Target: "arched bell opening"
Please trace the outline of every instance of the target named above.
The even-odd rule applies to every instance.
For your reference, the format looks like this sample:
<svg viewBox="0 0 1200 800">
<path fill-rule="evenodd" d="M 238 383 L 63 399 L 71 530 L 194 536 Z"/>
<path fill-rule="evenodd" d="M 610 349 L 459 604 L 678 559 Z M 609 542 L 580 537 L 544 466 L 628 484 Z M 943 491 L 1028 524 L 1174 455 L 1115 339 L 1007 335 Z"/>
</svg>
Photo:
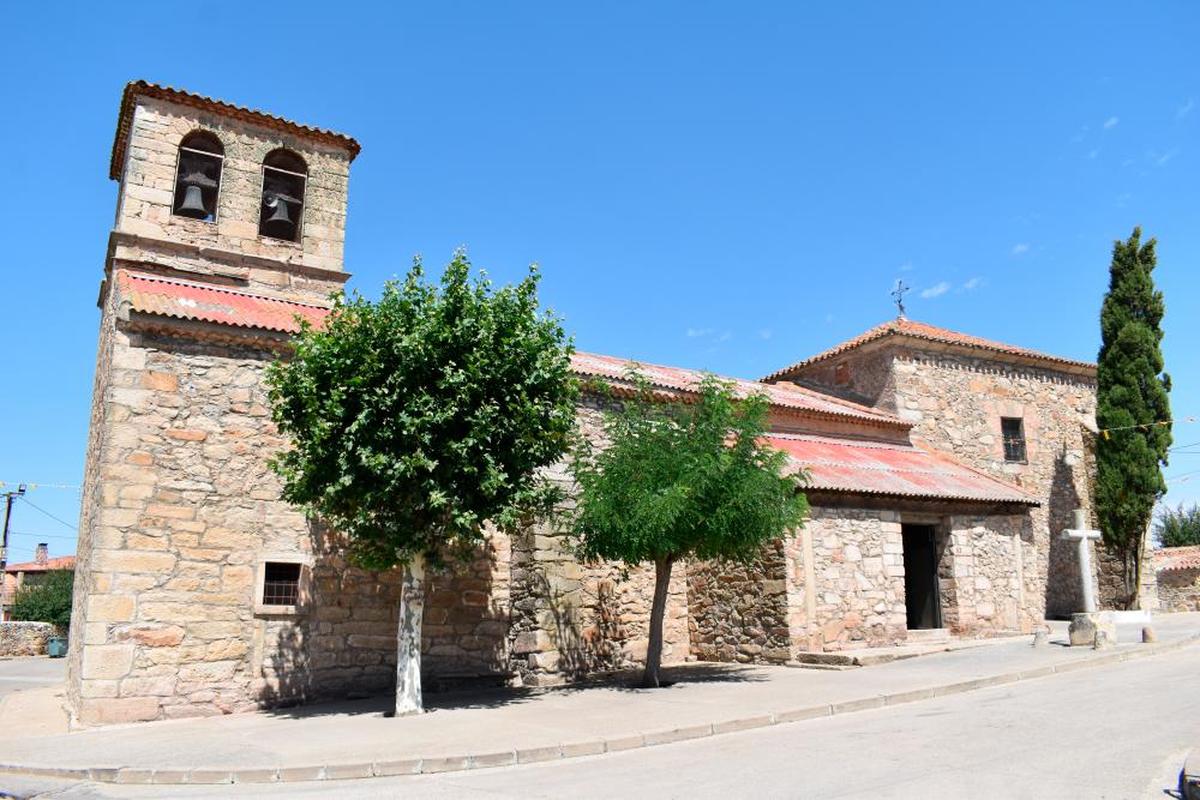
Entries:
<svg viewBox="0 0 1200 800">
<path fill-rule="evenodd" d="M 277 149 L 266 156 L 263 162 L 263 186 L 260 213 L 259 233 L 264 236 L 289 241 L 299 241 L 305 194 L 307 174 L 307 165 L 299 155 L 284 149 Z"/>
<path fill-rule="evenodd" d="M 212 133 L 203 130 L 190 133 L 180 141 L 172 213 L 178 216 L 205 221 L 216 221 L 217 203 L 222 171 L 224 150 L 219 139 Z"/>
</svg>

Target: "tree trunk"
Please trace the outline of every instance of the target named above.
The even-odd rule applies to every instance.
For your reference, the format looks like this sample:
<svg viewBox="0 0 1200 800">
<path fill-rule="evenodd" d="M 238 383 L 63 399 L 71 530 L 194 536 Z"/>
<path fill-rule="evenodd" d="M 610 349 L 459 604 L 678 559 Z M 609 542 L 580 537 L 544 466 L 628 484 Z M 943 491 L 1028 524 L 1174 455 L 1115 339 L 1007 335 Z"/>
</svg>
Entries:
<svg viewBox="0 0 1200 800">
<path fill-rule="evenodd" d="M 403 570 L 397 641 L 396 692 L 395 713 L 396 717 L 422 713 L 423 709 L 420 668 L 421 632 L 424 592 L 424 556 L 416 556 Z"/>
<path fill-rule="evenodd" d="M 663 624 L 673 561 L 674 557 L 666 557 L 655 560 L 655 586 L 650 621 L 649 638 L 646 656 L 645 670 L 642 683 L 643 688 L 656 688 L 660 687 L 659 672 L 661 662 L 663 635 Z"/>
</svg>

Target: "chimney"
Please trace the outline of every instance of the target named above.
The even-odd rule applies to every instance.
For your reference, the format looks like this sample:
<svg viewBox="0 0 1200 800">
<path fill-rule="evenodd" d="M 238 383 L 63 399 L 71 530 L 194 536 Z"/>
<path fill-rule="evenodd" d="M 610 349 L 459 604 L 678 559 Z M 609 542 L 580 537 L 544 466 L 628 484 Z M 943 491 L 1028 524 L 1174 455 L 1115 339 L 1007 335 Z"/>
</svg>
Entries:
<svg viewBox="0 0 1200 800">
<path fill-rule="evenodd" d="M 36 545 L 35 556 L 35 562 L 38 564 L 45 564 L 48 560 L 48 543 L 39 543 Z"/>
</svg>

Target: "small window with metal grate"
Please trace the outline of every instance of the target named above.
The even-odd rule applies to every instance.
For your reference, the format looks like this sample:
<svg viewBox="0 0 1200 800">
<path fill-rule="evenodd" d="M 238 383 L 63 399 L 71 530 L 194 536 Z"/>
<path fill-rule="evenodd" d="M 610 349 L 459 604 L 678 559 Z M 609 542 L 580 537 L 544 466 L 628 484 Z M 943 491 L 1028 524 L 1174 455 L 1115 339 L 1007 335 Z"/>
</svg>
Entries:
<svg viewBox="0 0 1200 800">
<path fill-rule="evenodd" d="M 1009 462 L 1019 462 L 1023 463 L 1027 461 L 1025 437 L 1022 418 L 1003 417 L 1001 423 L 1005 460 Z"/>
<path fill-rule="evenodd" d="M 263 606 L 294 606 L 298 604 L 299 594 L 299 588 L 302 565 L 297 563 L 266 562 L 261 601 Z"/>
</svg>

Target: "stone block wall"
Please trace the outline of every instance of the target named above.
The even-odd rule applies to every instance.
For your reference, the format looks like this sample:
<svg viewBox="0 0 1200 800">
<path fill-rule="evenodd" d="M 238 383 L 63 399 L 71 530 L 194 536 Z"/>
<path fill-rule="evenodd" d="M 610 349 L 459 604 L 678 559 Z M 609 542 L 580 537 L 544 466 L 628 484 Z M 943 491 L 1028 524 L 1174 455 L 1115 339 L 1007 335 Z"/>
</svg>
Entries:
<svg viewBox="0 0 1200 800">
<path fill-rule="evenodd" d="M 783 540 L 765 546 L 757 559 L 748 564 L 692 561 L 688 565 L 687 593 L 690 628 L 691 651 L 699 660 L 725 662 L 784 663 L 792 657 L 788 576 L 788 564 Z"/>
<path fill-rule="evenodd" d="M 1157 572 L 1157 589 L 1161 612 L 1189 612 L 1200 611 L 1200 568 L 1161 570 Z"/>
<path fill-rule="evenodd" d="M 48 639 L 59 634 L 54 625 L 44 622 L 10 621 L 0 623 L 0 657 L 43 656 L 47 651 Z"/>
<path fill-rule="evenodd" d="M 159 99 L 140 97 L 133 116 L 115 228 L 123 233 L 328 270 L 342 270 L 350 154 L 338 148 Z M 262 162 L 267 153 L 284 146 L 307 160 L 308 173 L 300 242 L 290 242 L 258 236 L 262 183 Z M 225 150 L 215 223 L 174 216 L 172 211 L 179 143 L 188 133 L 203 129 L 218 136 Z"/>
<path fill-rule="evenodd" d="M 899 644 L 906 639 L 903 546 L 899 514 L 891 511 L 814 506 L 802 534 L 785 541 L 785 551 L 789 561 L 793 618 L 792 637 L 795 650 L 830 650 Z"/>
<path fill-rule="evenodd" d="M 996 515 L 955 515 L 944 517 L 946 548 L 938 565 L 943 609 L 943 623 L 954 635 L 979 637 L 1008 632 L 1030 632 L 1040 621 L 1040 589 L 1036 577 L 1037 554 L 1033 546 L 1032 518 L 1029 514 Z"/>
</svg>

